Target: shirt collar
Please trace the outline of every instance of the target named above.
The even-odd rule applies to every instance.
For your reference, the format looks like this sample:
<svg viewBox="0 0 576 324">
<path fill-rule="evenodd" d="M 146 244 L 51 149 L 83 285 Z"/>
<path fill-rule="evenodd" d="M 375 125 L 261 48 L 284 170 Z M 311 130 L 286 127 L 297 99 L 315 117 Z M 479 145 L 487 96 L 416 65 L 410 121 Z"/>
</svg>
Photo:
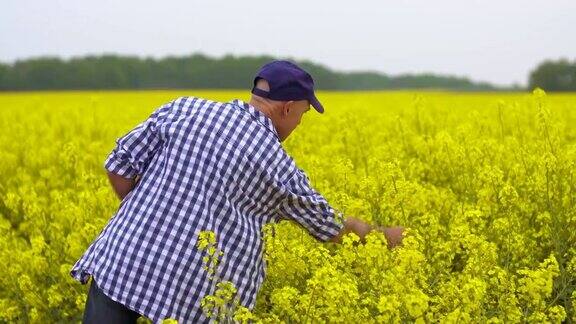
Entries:
<svg viewBox="0 0 576 324">
<path fill-rule="evenodd" d="M 245 110 L 246 111 L 267 128 L 275 135 L 277 139 L 279 139 L 279 135 L 270 118 L 260 111 L 253 106 L 239 99 L 235 99 L 229 102 Z"/>
</svg>

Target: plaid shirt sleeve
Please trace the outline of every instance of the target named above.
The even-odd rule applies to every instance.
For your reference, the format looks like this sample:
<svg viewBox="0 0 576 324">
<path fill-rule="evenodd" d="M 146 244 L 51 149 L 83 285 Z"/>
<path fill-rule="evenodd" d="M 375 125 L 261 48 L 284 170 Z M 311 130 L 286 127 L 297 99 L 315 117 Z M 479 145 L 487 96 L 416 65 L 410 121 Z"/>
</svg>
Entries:
<svg viewBox="0 0 576 324">
<path fill-rule="evenodd" d="M 159 123 L 173 105 L 175 101 L 163 105 L 155 110 L 149 117 L 127 133 L 121 137 L 116 139 L 116 146 L 109 154 L 104 163 L 105 169 L 111 172 L 126 178 L 133 178 L 137 175 L 143 173 L 154 154 L 162 145 L 162 140 L 158 130 Z"/>
<path fill-rule="evenodd" d="M 314 189 L 310 184 L 310 180 L 303 170 L 296 168 L 295 172 L 284 185 L 282 199 L 278 206 L 278 212 L 282 218 L 294 221 L 303 227 L 314 237 L 318 240 L 324 242 L 329 240 L 340 232 L 344 225 L 344 217 L 341 212 L 331 207 L 323 196 Z"/>
</svg>

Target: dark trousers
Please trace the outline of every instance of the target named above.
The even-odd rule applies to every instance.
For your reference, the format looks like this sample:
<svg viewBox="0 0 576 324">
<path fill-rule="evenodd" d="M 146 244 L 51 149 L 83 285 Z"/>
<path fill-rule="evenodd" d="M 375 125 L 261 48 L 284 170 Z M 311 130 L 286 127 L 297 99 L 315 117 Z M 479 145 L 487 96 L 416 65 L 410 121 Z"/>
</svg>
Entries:
<svg viewBox="0 0 576 324">
<path fill-rule="evenodd" d="M 92 277 L 83 316 L 83 324 L 99 324 L 104 323 L 108 324 L 121 323 L 136 323 L 138 317 L 140 317 L 140 314 L 111 299 L 102 292 Z"/>
</svg>

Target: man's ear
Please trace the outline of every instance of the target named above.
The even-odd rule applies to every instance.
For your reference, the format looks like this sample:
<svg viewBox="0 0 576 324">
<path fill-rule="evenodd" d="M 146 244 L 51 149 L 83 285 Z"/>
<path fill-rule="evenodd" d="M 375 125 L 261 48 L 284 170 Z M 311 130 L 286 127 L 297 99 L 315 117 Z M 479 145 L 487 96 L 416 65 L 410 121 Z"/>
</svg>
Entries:
<svg viewBox="0 0 576 324">
<path fill-rule="evenodd" d="M 284 116 L 288 116 L 290 112 L 293 108 L 294 101 L 288 101 L 286 102 L 285 102 L 282 108 L 283 117 Z"/>
</svg>

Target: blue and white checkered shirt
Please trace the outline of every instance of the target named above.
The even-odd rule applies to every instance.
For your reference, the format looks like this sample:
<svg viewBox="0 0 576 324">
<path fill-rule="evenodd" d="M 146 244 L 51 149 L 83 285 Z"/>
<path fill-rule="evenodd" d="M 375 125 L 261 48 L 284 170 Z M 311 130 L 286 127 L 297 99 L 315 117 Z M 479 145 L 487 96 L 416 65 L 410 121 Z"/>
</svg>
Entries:
<svg viewBox="0 0 576 324">
<path fill-rule="evenodd" d="M 156 109 L 148 118 L 122 137 L 116 139 L 117 144 L 104 163 L 105 169 L 127 178 L 141 176 L 134 189 L 121 201 L 119 208 L 69 273 L 84 285 L 91 276 L 108 297 L 157 322 L 165 318 L 174 318 L 185 324 L 208 321 L 201 309 L 200 300 L 215 291 L 201 260 L 207 254 L 196 247 L 199 231 L 215 231 L 218 247 L 225 253 L 218 267 L 219 276 L 235 285 L 242 305 L 253 309 L 257 293 L 265 277 L 266 265 L 263 256 L 262 226 L 285 219 L 296 221 L 319 241 L 327 241 L 343 228 L 341 213 L 331 207 L 323 197 L 310 186 L 309 179 L 282 147 L 272 120 L 249 104 L 237 99 L 224 103 L 193 97 L 181 97 Z"/>
</svg>

